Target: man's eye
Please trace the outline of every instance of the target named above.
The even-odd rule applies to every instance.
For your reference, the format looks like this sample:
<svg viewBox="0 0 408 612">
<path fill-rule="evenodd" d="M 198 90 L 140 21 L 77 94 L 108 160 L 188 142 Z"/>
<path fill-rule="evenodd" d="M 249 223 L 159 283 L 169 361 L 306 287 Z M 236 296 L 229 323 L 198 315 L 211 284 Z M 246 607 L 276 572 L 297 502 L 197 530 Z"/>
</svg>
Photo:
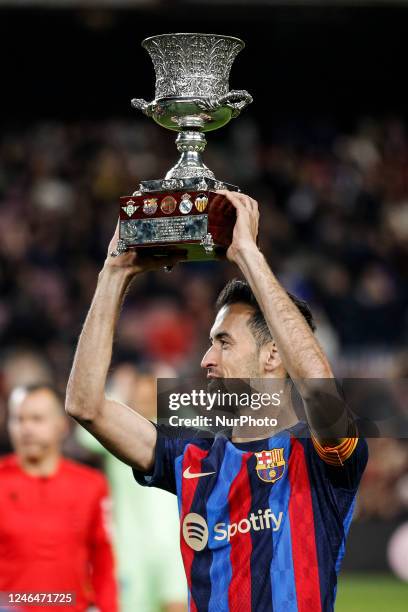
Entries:
<svg viewBox="0 0 408 612">
<path fill-rule="evenodd" d="M 221 340 L 220 343 L 221 343 L 221 347 L 224 348 L 228 347 L 228 342 L 224 340 Z"/>
</svg>

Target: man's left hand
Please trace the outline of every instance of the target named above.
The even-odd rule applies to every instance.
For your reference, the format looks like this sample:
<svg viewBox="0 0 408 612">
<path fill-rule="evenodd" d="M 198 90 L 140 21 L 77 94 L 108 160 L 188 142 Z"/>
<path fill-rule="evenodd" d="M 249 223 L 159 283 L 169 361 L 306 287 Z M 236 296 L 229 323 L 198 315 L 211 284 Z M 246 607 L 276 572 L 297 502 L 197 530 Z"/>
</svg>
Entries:
<svg viewBox="0 0 408 612">
<path fill-rule="evenodd" d="M 237 263 L 237 258 L 246 251 L 253 250 L 258 250 L 257 243 L 259 220 L 258 202 L 247 195 L 241 193 L 224 190 L 219 190 L 216 192 L 223 196 L 235 207 L 237 216 L 233 232 L 232 242 L 227 251 L 226 255 L 229 260 Z"/>
</svg>

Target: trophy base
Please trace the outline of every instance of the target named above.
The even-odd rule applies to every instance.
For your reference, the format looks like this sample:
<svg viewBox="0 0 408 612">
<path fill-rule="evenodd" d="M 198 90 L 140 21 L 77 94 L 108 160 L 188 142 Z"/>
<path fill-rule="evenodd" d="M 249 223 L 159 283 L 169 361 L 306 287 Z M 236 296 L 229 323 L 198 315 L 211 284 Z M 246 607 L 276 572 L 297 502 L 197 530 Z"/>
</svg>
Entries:
<svg viewBox="0 0 408 612">
<path fill-rule="evenodd" d="M 222 259 L 231 243 L 236 217 L 236 210 L 225 197 L 211 190 L 189 191 L 167 191 L 136 192 L 133 196 L 120 197 L 120 211 L 119 240 L 116 254 L 132 249 L 147 251 L 156 257 L 164 257 L 175 252 L 181 252 L 183 261 L 208 261 L 214 259 Z"/>
<path fill-rule="evenodd" d="M 181 256 L 180 261 L 187 262 L 199 262 L 225 259 L 226 255 L 227 247 L 223 247 L 218 245 L 212 245 L 211 252 L 206 252 L 201 243 L 179 243 L 177 244 L 168 244 L 161 247 L 157 246 L 151 246 L 141 245 L 126 247 L 126 251 L 135 250 L 151 254 L 154 257 L 159 259 L 162 258 L 164 259 L 176 253 L 180 253 Z"/>
</svg>

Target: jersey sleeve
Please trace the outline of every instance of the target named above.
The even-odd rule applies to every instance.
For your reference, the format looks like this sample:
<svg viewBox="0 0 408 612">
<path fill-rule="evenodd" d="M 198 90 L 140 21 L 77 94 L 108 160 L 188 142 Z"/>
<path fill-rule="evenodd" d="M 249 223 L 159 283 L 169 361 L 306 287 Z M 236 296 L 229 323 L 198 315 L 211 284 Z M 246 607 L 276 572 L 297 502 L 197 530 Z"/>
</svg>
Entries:
<svg viewBox="0 0 408 612">
<path fill-rule="evenodd" d="M 334 487 L 343 489 L 356 490 L 360 481 L 368 460 L 368 446 L 366 440 L 356 433 L 355 437 L 349 438 L 345 438 L 338 446 L 332 447 L 320 445 L 316 439 L 312 437 L 308 439 L 309 454 L 314 462 L 326 476 Z"/>
<path fill-rule="evenodd" d="M 143 486 L 156 487 L 170 492 L 176 494 L 175 462 L 177 458 L 182 456 L 187 445 L 191 442 L 198 444 L 205 442 L 198 429 L 176 428 L 165 425 L 158 425 L 154 424 L 157 430 L 157 439 L 154 464 L 150 473 L 142 472 L 134 468 L 132 469 L 133 475 L 136 481 Z"/>
<path fill-rule="evenodd" d="M 344 438 L 338 446 L 324 446 L 319 443 L 317 439 L 312 436 L 312 443 L 317 453 L 322 460 L 329 465 L 336 466 L 344 466 L 344 463 L 351 457 L 357 446 L 359 438 L 357 437 L 352 437 Z"/>
</svg>

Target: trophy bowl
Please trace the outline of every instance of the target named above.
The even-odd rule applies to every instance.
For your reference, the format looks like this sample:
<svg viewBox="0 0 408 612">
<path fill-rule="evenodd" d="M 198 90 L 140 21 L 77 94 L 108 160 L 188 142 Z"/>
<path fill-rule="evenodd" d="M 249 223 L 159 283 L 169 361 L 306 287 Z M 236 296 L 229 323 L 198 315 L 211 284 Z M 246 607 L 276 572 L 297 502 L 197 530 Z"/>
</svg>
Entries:
<svg viewBox="0 0 408 612">
<path fill-rule="evenodd" d="M 220 189 L 239 191 L 238 187 L 216 179 L 213 172 L 203 163 L 202 154 L 206 146 L 205 132 L 220 128 L 236 117 L 253 99 L 245 90 L 229 90 L 229 74 L 235 58 L 245 45 L 243 41 L 235 37 L 215 34 L 185 33 L 153 35 L 141 43 L 148 52 L 153 62 L 156 77 L 155 98 L 150 102 L 140 99 L 132 99 L 132 106 L 141 111 L 161 126 L 177 132 L 176 145 L 181 155 L 176 165 L 171 168 L 163 179 L 142 181 L 137 191 L 130 196 L 122 197 L 120 203 L 120 237 L 114 256 L 131 248 L 149 248 L 154 255 L 161 256 L 171 250 L 182 249 L 186 256 L 186 260 L 204 260 L 223 256 L 230 243 L 236 217 L 234 208 L 222 195 L 215 193 Z"/>
<path fill-rule="evenodd" d="M 243 41 L 235 37 L 211 34 L 178 33 L 153 36 L 144 40 L 142 45 L 148 52 L 153 62 L 156 76 L 155 99 L 149 103 L 140 99 L 131 100 L 134 108 L 139 108 L 163 127 L 177 131 L 192 128 L 199 128 L 203 132 L 217 129 L 227 123 L 252 101 L 252 97 L 245 91 L 228 91 L 230 71 L 235 58 L 245 45 Z"/>
</svg>

